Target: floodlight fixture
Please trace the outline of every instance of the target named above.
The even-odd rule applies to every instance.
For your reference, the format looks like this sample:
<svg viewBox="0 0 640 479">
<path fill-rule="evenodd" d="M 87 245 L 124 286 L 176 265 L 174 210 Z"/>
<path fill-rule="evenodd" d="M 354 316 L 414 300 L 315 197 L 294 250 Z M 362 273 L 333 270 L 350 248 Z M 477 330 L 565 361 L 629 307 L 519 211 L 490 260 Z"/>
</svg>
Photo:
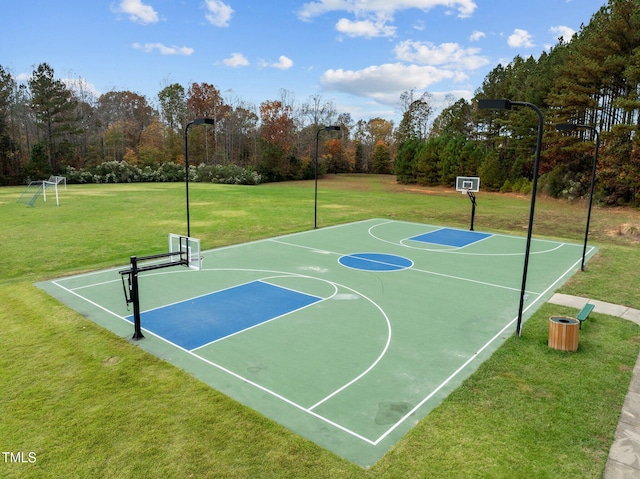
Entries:
<svg viewBox="0 0 640 479">
<path fill-rule="evenodd" d="M 528 225 L 526 245 L 521 290 L 518 313 L 516 331 L 518 336 L 521 336 L 523 309 L 526 289 L 526 285 L 531 243 L 531 239 L 534 216 L 541 148 L 542 144 L 543 124 L 543 117 L 542 113 L 538 107 L 532 103 L 526 102 L 513 101 L 505 99 L 480 99 L 477 106 L 481 109 L 490 109 L 511 110 L 515 106 L 524 106 L 534 109 L 538 116 L 538 127 L 537 142 L 534 166 L 529 221 Z"/>
<path fill-rule="evenodd" d="M 195 125 L 213 125 L 215 124 L 215 120 L 211 118 L 209 118 L 203 117 L 205 118 L 198 118 L 194 119 L 191 123 Z"/>
<path fill-rule="evenodd" d="M 314 229 L 318 228 L 317 227 L 317 213 L 318 191 L 318 148 L 319 138 L 320 132 L 325 131 L 337 131 L 341 130 L 341 127 L 337 125 L 332 125 L 330 126 L 324 126 L 319 129 L 316 134 L 315 145 L 315 185 L 314 208 Z"/>
<path fill-rule="evenodd" d="M 477 101 L 480 109 L 511 110 L 512 107 L 512 103 L 510 100 L 502 99 L 481 99 Z"/>
<path fill-rule="evenodd" d="M 556 126 L 556 130 L 559 131 L 573 131 L 577 130 L 578 126 L 577 124 L 572 124 L 569 123 L 565 124 L 557 124 Z"/>
<path fill-rule="evenodd" d="M 556 131 L 575 131 L 579 129 L 587 129 L 593 131 L 596 139 L 595 142 L 595 148 L 592 166 L 588 211 L 584 239 L 581 267 L 581 271 L 584 271 L 585 259 L 590 224 L 595 184 L 596 170 L 598 158 L 599 142 L 600 144 L 599 136 L 599 132 L 596 127 L 588 125 L 571 123 L 564 124 L 556 124 Z"/>
<path fill-rule="evenodd" d="M 189 171 L 188 148 L 188 131 L 191 125 L 215 125 L 215 120 L 211 118 L 204 117 L 200 117 L 194 119 L 186 125 L 184 133 L 185 166 L 185 182 L 186 204 L 187 228 L 187 236 L 190 237 L 190 222 L 189 199 Z"/>
</svg>

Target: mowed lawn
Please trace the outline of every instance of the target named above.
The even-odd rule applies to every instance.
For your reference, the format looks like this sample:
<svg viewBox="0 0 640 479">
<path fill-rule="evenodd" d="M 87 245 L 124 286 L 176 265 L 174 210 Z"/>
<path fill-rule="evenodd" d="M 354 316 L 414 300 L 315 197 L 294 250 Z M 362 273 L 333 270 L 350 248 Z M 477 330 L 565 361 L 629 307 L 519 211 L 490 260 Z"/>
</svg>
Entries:
<svg viewBox="0 0 640 479">
<path fill-rule="evenodd" d="M 521 338 L 513 336 L 458 389 L 417 425 L 379 462 L 365 470 L 344 460 L 201 383 L 189 375 L 92 323 L 34 286 L 36 281 L 127 264 L 130 256 L 165 252 L 168 232 L 186 234 L 184 184 L 109 184 L 105 185 L 70 185 L 60 192 L 60 206 L 40 200 L 33 209 L 17 203 L 23 188 L 0 188 L 0 221 L 3 226 L 0 286 L 0 477 L 17 478 L 475 478 L 601 478 L 640 345 L 640 327 L 625 320 L 593 313 L 582 329 L 578 353 L 558 352 L 547 347 L 548 317 L 576 313 L 573 309 L 546 304 L 526 323 Z M 314 221 L 314 185 L 312 181 L 250 186 L 190 184 L 191 232 L 206 249 L 311 229 Z M 372 218 L 387 218 L 464 228 L 470 224 L 470 200 L 451 189 L 398 185 L 392 176 L 355 175 L 326 176 L 318 184 L 318 227 Z M 630 208 L 593 208 L 590 242 L 599 246 L 599 253 L 559 291 L 579 295 L 640 309 L 637 281 L 640 258 L 640 212 Z M 525 235 L 529 213 L 529 197 L 478 192 L 475 230 Z M 533 236 L 583 242 L 587 203 L 538 198 Z"/>
</svg>

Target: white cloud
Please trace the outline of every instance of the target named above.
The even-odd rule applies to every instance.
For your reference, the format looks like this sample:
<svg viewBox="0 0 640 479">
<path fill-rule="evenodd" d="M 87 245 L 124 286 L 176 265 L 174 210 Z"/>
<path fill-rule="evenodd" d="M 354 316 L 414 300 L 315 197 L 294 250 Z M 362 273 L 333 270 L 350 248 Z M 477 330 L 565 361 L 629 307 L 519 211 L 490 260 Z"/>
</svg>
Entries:
<svg viewBox="0 0 640 479">
<path fill-rule="evenodd" d="M 317 1 L 305 3 L 298 12 L 298 16 L 301 20 L 308 21 L 315 17 L 334 11 L 344 11 L 352 13 L 358 17 L 371 15 L 391 17 L 395 12 L 414 8 L 426 11 L 438 6 L 449 8 L 453 8 L 457 9 L 459 17 L 468 17 L 472 15 L 477 6 L 473 0 L 369 0 L 365 1 L 361 0 L 317 0 Z"/>
<path fill-rule="evenodd" d="M 67 78 L 61 80 L 66 86 L 69 89 L 73 91 L 79 96 L 88 95 L 86 94 L 96 97 L 96 98 L 100 96 L 100 92 L 96 89 L 95 85 L 88 82 L 82 78 Z"/>
<path fill-rule="evenodd" d="M 240 53 L 232 53 L 231 57 L 223 60 L 223 63 L 228 66 L 233 67 L 248 66 L 249 63 L 246 57 Z"/>
<path fill-rule="evenodd" d="M 395 36 L 396 27 L 390 25 L 394 20 L 393 15 L 397 12 L 412 9 L 427 11 L 435 7 L 457 8 L 459 17 L 468 17 L 475 11 L 476 5 L 473 0 L 317 0 L 319 1 L 305 3 L 297 13 L 299 18 L 304 21 L 309 21 L 313 18 L 334 11 L 343 11 L 354 15 L 354 20 L 343 18 L 336 24 L 336 30 L 351 37 L 363 37 L 367 38 Z M 421 28 L 418 22 L 417 29 Z"/>
<path fill-rule="evenodd" d="M 208 12 L 205 16 L 206 18 L 212 25 L 220 27 L 228 27 L 234 10 L 230 6 L 219 0 L 206 0 L 206 4 Z"/>
<path fill-rule="evenodd" d="M 414 88 L 420 90 L 424 89 L 433 84 L 446 79 L 457 81 L 466 79 L 465 74 L 429 66 L 407 65 L 400 63 L 395 63 L 369 67 L 357 71 L 339 69 L 335 70 L 331 69 L 324 72 L 320 80 L 322 85 L 326 88 L 358 96 L 373 98 L 383 103 L 396 104 L 401 92 Z"/>
<path fill-rule="evenodd" d="M 508 37 L 508 45 L 513 48 L 517 48 L 521 47 L 530 48 L 536 46 L 532 41 L 532 35 L 528 31 L 520 29 L 515 29 L 513 34 Z"/>
<path fill-rule="evenodd" d="M 281 55 L 278 62 L 277 63 L 273 63 L 261 62 L 261 66 L 267 67 L 278 68 L 276 69 L 286 70 L 292 67 L 294 63 L 291 59 L 283 55 Z"/>
<path fill-rule="evenodd" d="M 567 42 L 570 41 L 572 37 L 576 32 L 576 31 L 569 27 L 565 26 L 556 26 L 550 28 L 550 32 L 554 35 L 556 39 L 562 37 L 566 43 Z"/>
<path fill-rule="evenodd" d="M 433 98 L 435 107 L 441 109 L 451 106 L 451 100 L 456 101 L 462 98 L 469 101 L 474 97 L 474 91 L 470 90 L 452 90 L 444 92 L 431 92 Z"/>
<path fill-rule="evenodd" d="M 163 55 L 176 55 L 189 56 L 194 53 L 194 48 L 184 47 L 178 47 L 174 46 L 168 47 L 161 43 L 146 43 L 143 45 L 137 42 L 132 45 L 133 48 L 142 50 L 147 53 L 157 50 Z"/>
<path fill-rule="evenodd" d="M 380 19 L 372 20 L 353 21 L 343 18 L 338 21 L 336 25 L 336 30 L 351 37 L 363 37 L 367 38 L 380 37 L 386 37 L 395 36 L 396 27 L 385 25 L 384 20 Z"/>
<path fill-rule="evenodd" d="M 141 0 L 122 0 L 119 5 L 114 11 L 127 14 L 130 20 L 143 24 L 154 23 L 158 22 L 159 18 L 157 13 L 151 6 L 143 4 Z"/>
<path fill-rule="evenodd" d="M 418 31 L 424 31 L 426 27 L 425 28 L 425 24 L 423 20 L 417 20 L 412 26 L 412 28 Z"/>
<path fill-rule="evenodd" d="M 15 76 L 16 81 L 21 82 L 28 82 L 30 78 L 31 80 L 32 75 L 28 73 L 21 73 Z"/>
<path fill-rule="evenodd" d="M 489 59 L 483 56 L 479 55 L 480 49 L 474 48 L 462 48 L 458 43 L 443 43 L 437 46 L 429 42 L 408 41 L 400 42 L 395 48 L 395 54 L 398 59 L 406 62 L 417 63 L 424 65 L 434 65 L 443 66 L 450 69 L 476 69 L 489 64 Z"/>
<path fill-rule="evenodd" d="M 478 41 L 483 38 L 487 36 L 486 35 L 484 32 L 479 31 L 475 30 L 477 31 L 473 31 L 469 38 L 469 40 L 473 42 Z"/>
</svg>

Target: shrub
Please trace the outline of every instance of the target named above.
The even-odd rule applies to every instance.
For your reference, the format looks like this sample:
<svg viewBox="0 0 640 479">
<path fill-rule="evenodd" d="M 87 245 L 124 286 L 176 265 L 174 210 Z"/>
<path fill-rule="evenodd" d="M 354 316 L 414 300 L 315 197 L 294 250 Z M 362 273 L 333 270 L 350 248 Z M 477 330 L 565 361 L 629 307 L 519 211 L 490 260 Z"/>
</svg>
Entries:
<svg viewBox="0 0 640 479">
<path fill-rule="evenodd" d="M 150 166 L 146 166 L 142 169 L 134 165 L 130 165 L 125 161 L 107 161 L 95 167 L 85 170 L 67 166 L 65 174 L 68 183 L 112 183 L 135 182 L 181 182 L 185 180 L 184 166 L 171 162 L 165 162 L 156 169 Z M 201 164 L 197 166 L 189 165 L 189 181 L 194 182 L 202 181 L 215 183 L 230 184 L 255 185 L 263 182 L 263 177 L 250 168 L 245 168 L 235 165 L 209 165 Z"/>
<path fill-rule="evenodd" d="M 519 178 L 513 182 L 512 189 L 513 192 L 518 192 L 525 195 L 531 193 L 532 189 L 532 181 L 525 178 Z"/>
<path fill-rule="evenodd" d="M 250 168 L 245 168 L 235 165 L 222 165 L 218 164 L 214 165 L 210 165 L 200 164 L 197 169 L 196 181 L 205 181 L 215 183 L 245 185 L 255 185 L 262 182 L 262 177 Z"/>
</svg>

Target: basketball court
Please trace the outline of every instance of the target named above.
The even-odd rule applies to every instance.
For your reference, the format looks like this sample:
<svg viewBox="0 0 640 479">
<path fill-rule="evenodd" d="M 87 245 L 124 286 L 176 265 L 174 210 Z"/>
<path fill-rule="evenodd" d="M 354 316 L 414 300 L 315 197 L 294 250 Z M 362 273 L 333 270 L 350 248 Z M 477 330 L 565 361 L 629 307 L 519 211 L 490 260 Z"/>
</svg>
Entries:
<svg viewBox="0 0 640 479">
<path fill-rule="evenodd" d="M 134 344 L 188 372 L 205 383 L 327 449 L 361 466 L 370 466 L 479 366 L 514 331 L 521 291 L 525 238 L 384 219 L 372 219 L 201 252 L 198 267 L 177 266 L 138 272 L 140 324 L 143 337 Z M 39 283 L 39 287 L 101 326 L 128 340 L 134 333 L 134 314 L 125 299 L 131 291 L 126 261 L 130 252 L 123 252 L 123 267 Z M 536 239 L 532 241 L 524 309 L 525 320 L 579 268 L 583 245 Z M 589 247 L 587 259 L 596 251 Z"/>
</svg>

